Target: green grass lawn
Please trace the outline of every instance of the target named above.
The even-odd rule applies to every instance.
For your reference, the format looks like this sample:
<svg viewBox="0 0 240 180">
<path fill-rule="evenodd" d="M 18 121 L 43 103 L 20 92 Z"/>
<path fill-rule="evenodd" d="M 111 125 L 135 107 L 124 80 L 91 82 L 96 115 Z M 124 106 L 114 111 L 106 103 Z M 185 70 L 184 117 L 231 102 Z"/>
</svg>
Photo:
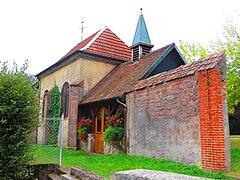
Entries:
<svg viewBox="0 0 240 180">
<path fill-rule="evenodd" d="M 137 156 L 130 156 L 125 154 L 115 155 L 104 155 L 90 156 L 85 153 L 86 152 L 63 149 L 62 166 L 65 167 L 69 167 L 78 166 L 82 168 L 90 171 L 105 177 L 108 178 L 110 177 L 110 173 L 120 171 L 134 169 L 144 169 L 157 170 L 177 173 L 190 175 L 195 176 L 213 178 L 220 179 L 224 178 L 224 174 L 220 173 L 213 173 L 209 171 L 205 171 L 195 166 L 191 165 L 186 165 L 167 160 L 160 160 L 149 158 Z M 56 163 L 58 158 L 56 149 L 53 147 L 45 147 L 36 145 L 32 145 L 32 150 L 34 157 L 32 164 Z M 238 152 L 234 151 L 231 153 L 237 153 L 233 156 L 237 156 Z M 239 158 L 236 163 L 240 163 Z"/>
<path fill-rule="evenodd" d="M 231 135 L 230 138 L 240 138 L 240 135 Z"/>
<path fill-rule="evenodd" d="M 235 174 L 239 176 L 240 176 L 240 139 L 240 135 L 239 135 L 232 137 L 231 135 L 231 164 L 232 166 L 230 171 L 226 173 L 228 175 Z M 239 138 L 237 138 L 238 136 Z"/>
</svg>

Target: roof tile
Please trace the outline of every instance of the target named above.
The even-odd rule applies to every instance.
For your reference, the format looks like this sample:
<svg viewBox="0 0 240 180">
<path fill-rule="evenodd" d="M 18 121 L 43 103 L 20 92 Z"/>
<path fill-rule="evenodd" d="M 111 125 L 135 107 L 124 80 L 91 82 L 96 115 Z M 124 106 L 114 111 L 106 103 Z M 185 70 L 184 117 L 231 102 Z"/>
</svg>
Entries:
<svg viewBox="0 0 240 180">
<path fill-rule="evenodd" d="M 131 62 L 127 62 L 119 65 L 114 69 L 101 81 L 91 90 L 87 96 L 83 99 L 82 104 L 120 96 L 125 93 L 146 87 L 146 86 L 150 86 L 158 84 L 180 78 L 190 75 L 194 74 L 198 71 L 214 68 L 220 60 L 223 55 L 224 55 L 224 51 L 211 55 L 201 60 L 195 61 L 190 63 L 171 70 L 160 73 L 153 76 L 144 80 L 139 80 L 140 78 L 150 67 L 171 45 L 168 45 L 147 55 L 142 58 L 138 63 L 132 64 Z"/>
<path fill-rule="evenodd" d="M 131 60 L 131 49 L 116 35 L 108 28 L 107 28 L 100 30 L 95 33 L 76 45 L 76 46 L 67 53 L 63 58 L 79 50 L 81 50 L 95 54 L 101 55 L 122 60 L 129 61 Z"/>
<path fill-rule="evenodd" d="M 149 54 L 145 56 L 138 62 L 134 64 L 130 62 L 126 62 L 117 66 L 101 81 L 95 86 L 83 100 L 82 103 L 87 103 L 104 99 L 120 96 L 125 92 L 132 88 L 134 85 L 140 78 L 150 67 L 170 46 L 171 45 L 168 45 L 164 47 Z"/>
<path fill-rule="evenodd" d="M 190 75 L 194 74 L 199 71 L 208 69 L 212 69 L 216 67 L 216 66 L 223 56 L 224 55 L 224 51 L 221 51 L 221 52 L 213 54 L 203 59 L 196 61 L 194 61 L 186 65 L 183 65 L 175 69 L 157 74 L 156 75 L 144 80 L 142 80 L 136 83 L 135 84 L 128 92 L 135 90 L 144 88 L 144 87 L 158 84 L 176 79 L 184 77 Z"/>
<path fill-rule="evenodd" d="M 72 49 L 64 56 L 61 58 L 61 59 L 71 54 L 80 49 L 84 47 L 96 36 L 99 31 L 97 31 L 97 32 L 93 34 L 81 42 L 79 43 Z"/>
<path fill-rule="evenodd" d="M 108 28 L 93 42 L 93 44 L 89 47 L 88 47 L 85 51 L 93 53 L 98 54 L 105 56 L 119 59 L 129 61 L 131 60 L 131 49 L 119 38 Z"/>
</svg>

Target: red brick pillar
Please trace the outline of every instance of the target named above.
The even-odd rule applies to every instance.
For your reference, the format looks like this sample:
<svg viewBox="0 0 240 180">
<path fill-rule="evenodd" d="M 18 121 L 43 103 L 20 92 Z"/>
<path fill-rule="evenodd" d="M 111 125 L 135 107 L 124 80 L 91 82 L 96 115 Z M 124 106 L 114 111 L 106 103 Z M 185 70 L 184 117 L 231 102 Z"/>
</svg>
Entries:
<svg viewBox="0 0 240 180">
<path fill-rule="evenodd" d="M 68 132 L 68 147 L 72 148 L 76 148 L 77 144 L 77 127 L 78 109 L 79 102 L 82 98 L 84 93 L 84 83 L 82 80 L 81 82 L 77 81 L 71 84 L 70 85 L 69 102 L 69 115 Z"/>
<path fill-rule="evenodd" d="M 223 108 L 228 108 L 222 105 L 226 97 L 226 90 L 224 87 L 225 83 L 222 83 L 221 76 L 221 72 L 217 69 L 212 70 L 206 70 L 198 72 L 198 89 L 199 93 L 200 115 L 200 128 L 201 146 L 202 168 L 207 170 L 218 171 L 226 171 L 229 167 L 228 162 L 231 162 L 227 158 L 229 157 L 226 150 L 226 142 L 226 136 L 224 128 L 229 128 L 228 125 L 224 124 L 224 114 Z"/>
</svg>

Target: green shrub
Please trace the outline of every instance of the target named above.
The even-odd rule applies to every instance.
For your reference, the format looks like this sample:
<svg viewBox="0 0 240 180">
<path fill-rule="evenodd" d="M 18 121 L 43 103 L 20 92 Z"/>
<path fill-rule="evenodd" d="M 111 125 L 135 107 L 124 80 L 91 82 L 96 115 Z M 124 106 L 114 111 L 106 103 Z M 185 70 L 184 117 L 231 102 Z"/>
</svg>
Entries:
<svg viewBox="0 0 240 180">
<path fill-rule="evenodd" d="M 119 118 L 115 116 L 110 116 L 112 117 L 107 117 L 106 120 L 105 124 L 106 128 L 104 135 L 104 139 L 108 144 L 113 145 L 120 145 L 122 142 L 124 135 L 124 120 L 121 116 L 121 118 Z"/>
<path fill-rule="evenodd" d="M 92 120 L 89 118 L 82 117 L 78 123 L 77 124 L 78 139 L 81 141 L 86 142 L 87 142 L 88 134 L 92 133 Z"/>
<path fill-rule="evenodd" d="M 55 82 L 54 86 L 51 91 L 52 92 L 51 101 L 51 105 L 48 110 L 48 116 L 51 118 L 59 118 L 59 120 L 57 119 L 53 119 L 49 121 L 48 127 L 50 131 L 50 135 L 46 141 L 45 144 L 48 145 L 55 145 L 57 144 L 58 136 L 58 131 L 60 123 L 61 104 L 60 103 L 60 92 L 58 87 Z"/>
<path fill-rule="evenodd" d="M 25 71 L 27 67 L 27 61 L 20 70 L 15 63 L 12 69 L 9 68 L 7 63 L 3 63 L 0 70 L 0 134 L 0 173 L 1 179 L 26 179 L 28 172 L 27 166 L 31 157 L 29 151 L 29 139 L 34 123 L 38 111 L 37 108 L 37 104 L 36 91 L 33 87 Z"/>
<path fill-rule="evenodd" d="M 58 87 L 55 82 L 54 86 L 51 91 L 52 92 L 52 96 L 51 105 L 48 110 L 48 115 L 49 113 L 50 118 L 57 118 L 61 116 L 60 113 L 61 115 L 61 111 L 60 96 L 60 92 Z"/>
</svg>

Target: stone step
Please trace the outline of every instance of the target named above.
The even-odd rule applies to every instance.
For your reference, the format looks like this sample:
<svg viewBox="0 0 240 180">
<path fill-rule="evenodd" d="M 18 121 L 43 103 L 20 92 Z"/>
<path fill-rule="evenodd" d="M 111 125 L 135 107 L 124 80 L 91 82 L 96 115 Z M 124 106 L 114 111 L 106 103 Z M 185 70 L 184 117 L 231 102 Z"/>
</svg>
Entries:
<svg viewBox="0 0 240 180">
<path fill-rule="evenodd" d="M 71 168 L 63 168 L 59 167 L 58 169 L 57 167 L 57 173 L 58 175 L 65 174 L 70 174 Z"/>
<path fill-rule="evenodd" d="M 49 174 L 48 176 L 48 180 L 61 180 L 61 176 L 56 174 Z"/>
<path fill-rule="evenodd" d="M 73 176 L 69 174 L 63 174 L 65 175 L 61 175 L 61 180 L 80 180 L 74 176 Z"/>
<path fill-rule="evenodd" d="M 211 180 L 208 178 L 204 178 L 192 176 L 180 174 L 167 172 L 151 170 L 139 169 L 135 170 L 133 170 L 123 171 L 111 173 L 110 180 L 137 180 L 141 179 L 148 180 L 161 180 L 159 179 L 166 180 Z"/>
<path fill-rule="evenodd" d="M 95 179 L 100 180 L 105 180 L 105 178 L 100 176 L 96 174 L 86 170 L 79 167 L 72 167 L 71 170 L 70 174 L 73 176 L 74 176 L 80 179 L 97 180 Z"/>
<path fill-rule="evenodd" d="M 48 177 L 49 180 L 62 180 L 62 177 L 61 176 L 66 174 L 70 174 L 71 168 L 65 168 L 57 167 L 55 171 L 56 171 L 55 174 L 49 174 Z"/>
</svg>

